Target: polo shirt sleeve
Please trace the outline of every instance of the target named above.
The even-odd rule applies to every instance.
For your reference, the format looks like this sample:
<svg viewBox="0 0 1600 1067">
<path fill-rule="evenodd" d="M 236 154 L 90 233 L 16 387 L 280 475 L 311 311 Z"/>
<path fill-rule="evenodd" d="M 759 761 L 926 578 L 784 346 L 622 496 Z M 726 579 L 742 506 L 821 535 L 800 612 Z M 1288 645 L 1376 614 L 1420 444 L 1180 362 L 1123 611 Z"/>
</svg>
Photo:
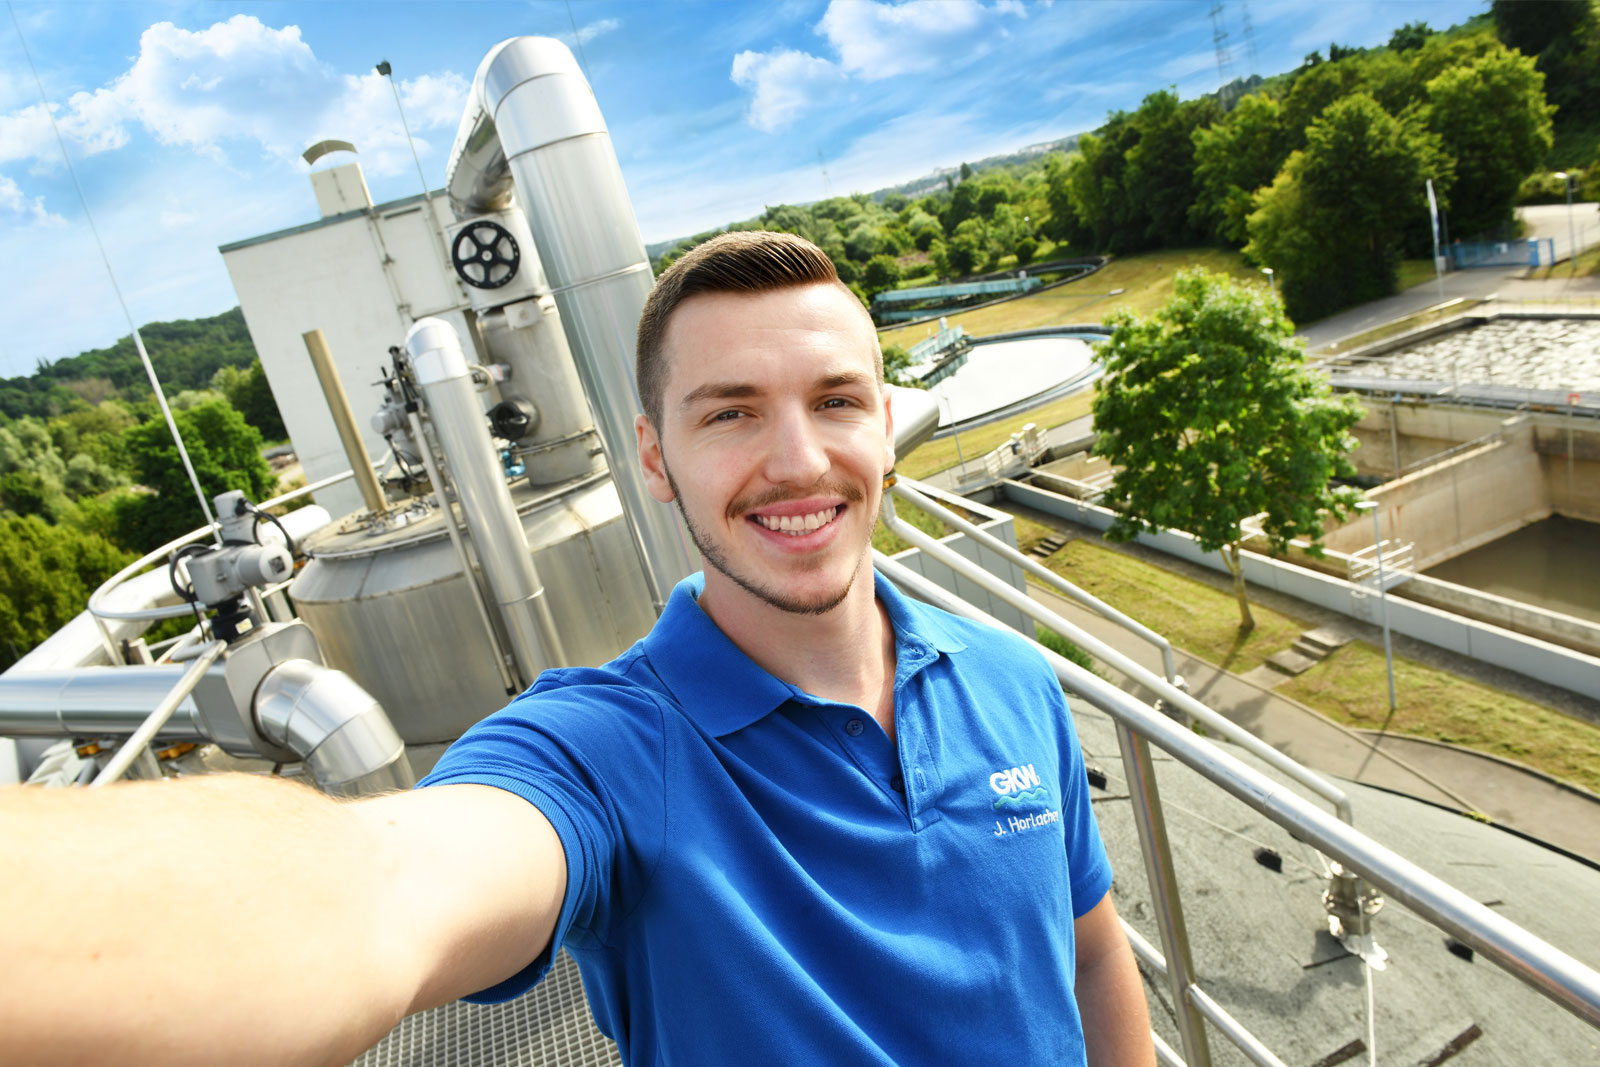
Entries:
<svg viewBox="0 0 1600 1067">
<path fill-rule="evenodd" d="M 1100 902 L 1111 888 L 1112 871 L 1093 811 L 1082 750 L 1066 698 L 1053 671 L 1045 661 L 1030 649 L 1033 659 L 1039 662 L 1045 674 L 1044 685 L 1059 723 L 1061 760 L 1062 817 L 1064 826 L 1074 919 L 1080 918 Z"/>
<path fill-rule="evenodd" d="M 569 672 L 546 672 L 537 683 L 509 706 L 479 722 L 451 746 L 418 788 L 450 784 L 479 784 L 505 789 L 532 804 L 552 823 L 565 853 L 568 883 L 550 945 L 520 972 L 497 985 L 462 998 L 473 1003 L 495 1003 L 515 998 L 534 986 L 548 971 L 556 950 L 568 942 L 606 944 L 613 928 L 625 920 L 645 890 L 661 854 L 665 822 L 662 712 L 654 699 L 638 688 L 615 685 L 581 685 L 559 677 Z"/>
</svg>

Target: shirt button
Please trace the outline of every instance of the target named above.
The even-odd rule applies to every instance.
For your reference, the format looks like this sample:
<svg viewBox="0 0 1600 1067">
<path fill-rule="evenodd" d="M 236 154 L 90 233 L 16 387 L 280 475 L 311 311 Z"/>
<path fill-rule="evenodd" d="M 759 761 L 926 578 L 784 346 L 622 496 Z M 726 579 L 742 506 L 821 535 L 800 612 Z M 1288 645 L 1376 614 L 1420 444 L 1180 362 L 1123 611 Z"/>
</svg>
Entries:
<svg viewBox="0 0 1600 1067">
<path fill-rule="evenodd" d="M 893 790 L 903 794 L 905 791 L 904 779 L 898 774 L 891 777 L 890 784 Z"/>
<path fill-rule="evenodd" d="M 852 718 L 846 722 L 845 727 L 846 732 L 852 737 L 857 737 L 861 735 L 865 729 L 862 720 L 858 718 Z"/>
</svg>

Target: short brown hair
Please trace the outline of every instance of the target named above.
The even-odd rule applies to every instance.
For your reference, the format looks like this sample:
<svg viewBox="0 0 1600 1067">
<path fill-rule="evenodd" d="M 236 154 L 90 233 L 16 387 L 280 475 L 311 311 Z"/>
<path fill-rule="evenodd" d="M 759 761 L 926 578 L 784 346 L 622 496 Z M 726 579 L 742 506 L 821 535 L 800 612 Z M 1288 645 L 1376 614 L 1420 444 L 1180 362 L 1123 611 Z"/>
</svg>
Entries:
<svg viewBox="0 0 1600 1067">
<path fill-rule="evenodd" d="M 666 375 L 662 349 L 670 316 L 685 299 L 700 293 L 759 293 L 796 286 L 831 283 L 842 285 L 832 262 L 824 252 L 809 241 L 792 234 L 764 231 L 735 231 L 718 235 L 686 253 L 657 279 L 639 318 L 636 346 L 636 379 L 643 410 L 652 423 L 660 428 Z M 883 380 L 881 352 L 875 355 L 877 378 Z"/>
</svg>

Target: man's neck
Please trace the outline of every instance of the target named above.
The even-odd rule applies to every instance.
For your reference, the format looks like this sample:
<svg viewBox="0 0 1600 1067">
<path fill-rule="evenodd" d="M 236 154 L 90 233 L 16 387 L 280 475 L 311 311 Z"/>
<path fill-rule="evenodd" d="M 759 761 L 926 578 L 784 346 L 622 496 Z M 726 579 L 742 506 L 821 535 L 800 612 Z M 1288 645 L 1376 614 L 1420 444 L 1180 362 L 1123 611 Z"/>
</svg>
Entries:
<svg viewBox="0 0 1600 1067">
<path fill-rule="evenodd" d="M 802 614 L 785 611 L 754 597 L 708 567 L 700 606 L 731 641 L 767 672 L 817 697 L 859 706 L 875 717 L 888 735 L 894 737 L 892 684 L 895 668 L 894 635 L 887 613 L 876 598 L 873 569 L 865 562 L 844 600 L 824 614 Z"/>
</svg>

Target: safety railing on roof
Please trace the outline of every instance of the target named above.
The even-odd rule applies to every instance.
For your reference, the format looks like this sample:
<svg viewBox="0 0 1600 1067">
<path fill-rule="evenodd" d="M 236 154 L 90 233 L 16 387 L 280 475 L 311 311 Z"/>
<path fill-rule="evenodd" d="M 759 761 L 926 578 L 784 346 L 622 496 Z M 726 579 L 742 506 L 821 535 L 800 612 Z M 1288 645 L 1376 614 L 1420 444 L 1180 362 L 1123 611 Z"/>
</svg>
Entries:
<svg viewBox="0 0 1600 1067">
<path fill-rule="evenodd" d="M 1201 988 L 1197 983 L 1149 749 L 1151 743 L 1335 862 L 1336 867 L 1361 878 L 1589 1024 L 1600 1029 L 1600 974 L 1313 804 L 1091 672 L 1035 643 L 1067 691 L 1110 717 L 1115 724 L 1162 943 L 1161 953 L 1136 935 L 1129 938 L 1137 955 L 1166 979 L 1172 993 L 1183 1050 L 1182 1059 L 1157 1038 L 1157 1052 L 1164 1063 L 1206 1067 L 1211 1063 L 1206 1020 L 1255 1064 L 1282 1067 L 1282 1062 Z M 908 593 L 948 611 L 1006 630 L 1002 623 L 913 570 L 880 553 L 874 553 L 877 568 Z M 1009 586 L 989 574 L 983 586 L 1004 599 Z"/>
</svg>

